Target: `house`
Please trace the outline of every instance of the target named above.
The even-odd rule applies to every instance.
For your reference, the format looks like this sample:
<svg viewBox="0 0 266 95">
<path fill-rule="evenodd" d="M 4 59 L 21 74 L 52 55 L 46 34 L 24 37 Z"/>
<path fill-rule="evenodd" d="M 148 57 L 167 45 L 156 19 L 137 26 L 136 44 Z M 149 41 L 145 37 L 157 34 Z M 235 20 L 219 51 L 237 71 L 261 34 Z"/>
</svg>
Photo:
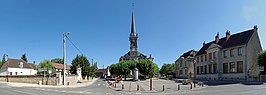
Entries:
<svg viewBox="0 0 266 95">
<path fill-rule="evenodd" d="M 183 54 L 175 61 L 176 67 L 176 77 L 179 78 L 185 78 L 194 79 L 194 58 L 197 52 L 198 51 L 192 50 L 189 51 Z"/>
<path fill-rule="evenodd" d="M 6 75 L 33 75 L 37 74 L 36 66 L 34 64 L 30 64 L 21 59 L 16 59 L 8 58 L 8 59 L 3 65 L 0 70 L 0 74 L 1 76 Z"/>
<path fill-rule="evenodd" d="M 54 67 L 56 72 L 62 72 L 64 68 L 64 64 L 58 63 L 52 63 L 53 67 Z M 70 68 L 71 70 L 70 65 L 66 65 L 66 71 L 69 75 L 70 73 Z"/>
<path fill-rule="evenodd" d="M 199 51 L 196 55 L 196 79 L 213 80 L 249 80 L 258 78 L 259 73 L 256 69 L 257 65 L 257 56 L 262 50 L 261 44 L 260 41 L 258 34 L 258 30 L 257 26 L 254 26 L 253 29 L 248 30 L 231 35 L 230 36 L 230 31 L 226 31 L 226 36 L 222 38 L 219 38 L 219 33 L 216 34 L 214 41 L 207 43 L 204 42 L 203 45 Z"/>
<path fill-rule="evenodd" d="M 95 75 L 99 77 L 103 77 L 107 76 L 108 71 L 107 67 L 106 69 L 97 69 L 95 73 L 97 73 Z"/>
</svg>

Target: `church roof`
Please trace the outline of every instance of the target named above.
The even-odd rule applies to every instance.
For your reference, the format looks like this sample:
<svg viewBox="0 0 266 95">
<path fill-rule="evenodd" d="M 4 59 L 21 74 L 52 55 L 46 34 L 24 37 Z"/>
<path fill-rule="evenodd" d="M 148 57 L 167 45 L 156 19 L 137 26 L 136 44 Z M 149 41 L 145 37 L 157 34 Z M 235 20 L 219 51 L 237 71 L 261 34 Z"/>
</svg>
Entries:
<svg viewBox="0 0 266 95">
<path fill-rule="evenodd" d="M 120 57 L 119 61 L 123 60 L 121 59 L 126 60 L 131 60 L 130 51 L 128 52 L 124 55 Z M 148 57 L 146 56 L 140 52 L 137 52 L 137 54 L 136 58 L 142 59 L 146 59 Z"/>
<path fill-rule="evenodd" d="M 131 31 L 130 36 L 137 36 L 135 25 L 134 13 L 134 9 L 132 12 L 132 18 Z"/>
<path fill-rule="evenodd" d="M 241 45 L 247 44 L 252 35 L 257 28 L 258 27 L 254 26 L 254 29 L 251 29 L 246 31 L 231 35 L 230 36 L 228 40 L 226 40 L 226 37 L 220 38 L 218 43 L 214 42 L 216 41 L 212 41 L 208 43 L 207 43 L 204 45 L 202 47 L 196 55 L 196 56 L 198 55 L 205 54 L 208 47 L 213 43 L 217 44 L 223 48 L 224 50 L 224 48 L 228 48 Z"/>
</svg>

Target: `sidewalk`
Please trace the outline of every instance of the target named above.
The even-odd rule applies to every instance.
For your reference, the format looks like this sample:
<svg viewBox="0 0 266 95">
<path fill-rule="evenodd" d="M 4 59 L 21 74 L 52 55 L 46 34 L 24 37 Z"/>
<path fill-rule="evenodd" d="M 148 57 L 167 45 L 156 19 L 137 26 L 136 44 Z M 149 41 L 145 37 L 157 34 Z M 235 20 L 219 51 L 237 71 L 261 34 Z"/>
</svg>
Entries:
<svg viewBox="0 0 266 95">
<path fill-rule="evenodd" d="M 64 85 L 66 86 L 62 85 L 57 86 L 47 85 L 40 85 L 36 84 L 22 83 L 7 82 L 0 82 L 1 83 L 5 84 L 9 86 L 18 87 L 39 87 L 54 88 L 72 88 L 83 87 L 88 86 L 92 84 L 97 80 L 99 79 L 97 78 L 95 78 L 92 80 L 83 81 L 82 83 L 78 83 L 73 85 Z"/>
</svg>

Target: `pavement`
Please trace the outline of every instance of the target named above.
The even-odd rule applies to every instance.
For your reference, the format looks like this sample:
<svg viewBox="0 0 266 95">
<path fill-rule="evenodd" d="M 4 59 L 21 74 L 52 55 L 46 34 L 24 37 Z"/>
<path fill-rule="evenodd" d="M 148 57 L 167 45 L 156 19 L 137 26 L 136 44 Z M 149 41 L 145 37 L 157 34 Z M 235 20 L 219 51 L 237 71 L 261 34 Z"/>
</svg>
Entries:
<svg viewBox="0 0 266 95">
<path fill-rule="evenodd" d="M 115 83 L 114 85 L 114 81 L 110 81 L 110 88 L 116 91 L 132 92 L 145 93 L 171 93 L 184 92 L 188 92 L 194 90 L 198 90 L 207 88 L 207 85 L 200 85 L 194 84 L 196 85 L 195 87 L 193 83 L 192 85 L 182 85 L 181 83 L 176 83 L 176 82 L 171 80 L 153 79 L 152 84 L 153 82 L 152 90 L 150 90 L 150 84 L 149 80 L 139 81 L 134 82 L 132 81 L 124 81 L 120 83 Z M 179 84 L 179 88 L 178 90 L 178 86 Z M 123 88 L 121 87 L 124 86 Z M 192 89 L 191 87 L 192 86 Z"/>
<path fill-rule="evenodd" d="M 91 80 L 85 80 L 81 82 L 83 83 L 79 83 L 67 85 L 60 85 L 56 86 L 50 85 L 42 85 L 36 84 L 22 83 L 8 82 L 0 82 L 0 83 L 5 84 L 9 86 L 18 87 L 38 87 L 53 88 L 70 88 L 83 87 L 88 86 L 92 84 L 99 79 L 97 78 L 95 78 Z"/>
<path fill-rule="evenodd" d="M 37 85 L 32 85 L 30 86 L 25 84 L 7 83 L 0 83 L 0 95 L 140 95 L 138 94 L 147 95 L 166 95 L 164 94 L 171 95 L 265 95 L 266 91 L 266 85 L 265 83 L 259 84 L 248 84 L 248 85 L 240 83 L 230 84 L 221 84 L 213 86 L 209 85 L 209 86 L 204 85 L 204 87 L 197 86 L 191 90 L 189 85 L 182 85 L 180 91 L 176 90 L 176 85 L 178 84 L 173 81 L 169 80 L 153 80 L 153 91 L 149 91 L 149 80 L 136 82 L 126 81 L 123 82 L 125 88 L 123 90 L 122 87 L 121 83 L 116 85 L 117 87 L 118 88 L 113 88 L 111 84 L 110 86 L 104 79 L 94 79 L 96 80 L 89 82 L 91 83 L 84 83 L 78 86 L 68 87 L 57 87 L 49 86 L 45 87 Z M 140 89 L 138 92 L 136 89 L 136 85 L 140 85 Z M 165 91 L 162 91 L 162 85 L 166 86 L 165 87 Z M 23 86 L 18 86 L 18 85 L 22 85 Z M 255 82 L 250 82 L 253 83 Z"/>
</svg>

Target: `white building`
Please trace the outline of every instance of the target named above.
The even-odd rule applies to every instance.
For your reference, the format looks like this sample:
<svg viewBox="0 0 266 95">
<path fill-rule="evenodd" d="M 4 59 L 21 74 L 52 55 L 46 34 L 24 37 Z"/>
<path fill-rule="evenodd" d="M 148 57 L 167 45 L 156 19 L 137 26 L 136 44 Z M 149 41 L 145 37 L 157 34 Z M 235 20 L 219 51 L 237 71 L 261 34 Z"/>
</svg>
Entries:
<svg viewBox="0 0 266 95">
<path fill-rule="evenodd" d="M 36 66 L 33 64 L 28 63 L 21 59 L 13 59 L 9 58 L 3 65 L 0 70 L 0 74 L 1 76 L 10 75 L 33 75 L 37 74 Z"/>
<path fill-rule="evenodd" d="M 226 31 L 226 36 L 222 38 L 219 38 L 219 33 L 216 34 L 214 41 L 212 41 L 208 43 L 203 43 L 202 47 L 196 55 L 196 70 L 197 74 L 196 77 L 197 79 L 212 80 L 250 80 L 258 78 L 259 74 L 260 73 L 256 70 L 257 64 L 257 56 L 262 50 L 261 44 L 260 41 L 258 34 L 258 30 L 257 26 L 254 26 L 254 28 L 249 30 L 238 33 L 231 35 L 230 36 L 230 31 Z"/>
<path fill-rule="evenodd" d="M 179 78 L 185 78 L 194 79 L 194 58 L 197 52 L 198 51 L 192 50 L 189 51 L 183 54 L 175 61 L 176 67 L 176 77 Z"/>
</svg>

